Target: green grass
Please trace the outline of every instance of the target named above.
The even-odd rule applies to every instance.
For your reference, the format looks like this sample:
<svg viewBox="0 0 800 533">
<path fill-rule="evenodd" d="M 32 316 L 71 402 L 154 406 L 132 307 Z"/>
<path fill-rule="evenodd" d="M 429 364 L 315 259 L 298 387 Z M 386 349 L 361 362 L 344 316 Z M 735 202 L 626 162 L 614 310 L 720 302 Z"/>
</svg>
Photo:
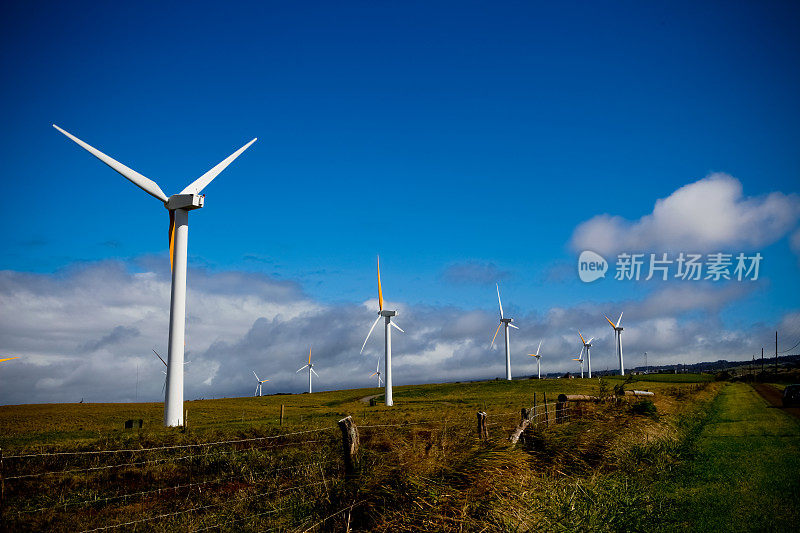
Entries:
<svg viewBox="0 0 800 533">
<path fill-rule="evenodd" d="M 763 399 L 748 385 L 736 383 L 725 387 L 714 402 L 710 416 L 696 442 L 696 456 L 669 487 L 673 492 L 674 512 L 670 517 L 672 523 L 694 531 L 795 531 L 800 517 L 800 424 L 779 409 L 768 407 Z"/>
</svg>

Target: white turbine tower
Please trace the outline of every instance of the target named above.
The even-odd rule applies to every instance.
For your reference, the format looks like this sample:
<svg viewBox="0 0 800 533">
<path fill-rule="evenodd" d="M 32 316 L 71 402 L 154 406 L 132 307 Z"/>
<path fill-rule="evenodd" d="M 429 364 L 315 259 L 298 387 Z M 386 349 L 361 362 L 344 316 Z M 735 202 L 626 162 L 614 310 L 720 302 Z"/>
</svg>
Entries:
<svg viewBox="0 0 800 533">
<path fill-rule="evenodd" d="M 543 341 L 540 341 L 535 354 L 528 354 L 528 355 L 536 358 L 537 362 L 537 379 L 541 379 L 540 366 L 540 357 L 541 359 L 540 350 L 542 342 Z"/>
<path fill-rule="evenodd" d="M 377 363 L 376 367 L 376 371 L 369 376 L 370 377 L 377 376 L 377 379 L 378 387 L 379 389 L 382 383 L 381 378 L 381 373 L 379 369 L 380 364 L 380 360 L 379 357 Z"/>
<path fill-rule="evenodd" d="M 167 369 L 169 368 L 166 362 L 153 348 L 153 352 L 164 365 Z M 166 388 L 167 382 L 167 374 L 166 370 L 161 372 L 165 374 L 165 379 L 164 383 L 162 387 L 162 394 L 163 394 Z M 186 360 L 183 364 L 185 365 L 191 362 Z"/>
<path fill-rule="evenodd" d="M 268 379 L 262 380 L 258 377 L 254 370 L 253 369 L 253 373 L 257 381 L 255 392 L 254 391 L 254 396 L 257 396 L 256 395 L 260 397 L 262 396 L 262 386 L 264 382 L 270 381 Z"/>
<path fill-rule="evenodd" d="M 298 373 L 307 367 L 309 371 L 308 381 L 309 379 L 309 388 L 308 393 L 311 394 L 312 392 L 312 373 L 318 377 L 319 377 L 317 373 L 313 370 L 313 365 L 311 361 L 311 347 L 309 353 L 308 363 L 299 369 L 295 372 Z"/>
<path fill-rule="evenodd" d="M 514 318 L 506 318 L 504 315 L 499 290 L 499 284 L 496 284 L 500 315 L 500 322 L 497 328 L 491 343 L 490 348 L 494 346 L 495 339 L 501 327 L 504 327 L 505 339 L 506 371 L 506 380 L 512 380 L 511 369 L 511 360 L 509 331 L 509 327 L 519 329 L 516 325 L 512 324 Z"/>
<path fill-rule="evenodd" d="M 378 297 L 379 309 L 378 316 L 372 325 L 362 345 L 361 352 L 362 353 L 369 338 L 374 328 L 382 317 L 385 321 L 385 359 L 384 363 L 385 373 L 385 406 L 393 406 L 392 389 L 392 374 L 391 359 L 392 355 L 391 346 L 391 327 L 397 328 L 400 332 L 404 332 L 401 328 L 391 321 L 391 317 L 396 316 L 398 312 L 395 310 L 391 311 L 383 309 L 383 302 L 381 281 L 380 277 L 379 256 L 377 262 L 378 286 Z"/>
<path fill-rule="evenodd" d="M 621 338 L 621 334 L 624 329 L 620 326 L 623 313 L 622 311 L 616 324 L 611 321 L 608 316 L 604 315 L 604 316 L 615 332 L 615 352 L 619 359 L 620 375 L 625 376 L 623 357 L 622 345 Z"/>
<path fill-rule="evenodd" d="M 169 213 L 170 220 L 169 235 L 169 242 L 172 276 L 166 394 L 165 397 L 164 426 L 183 426 L 183 374 L 186 280 L 188 233 L 188 212 L 204 206 L 204 195 L 199 194 L 209 183 L 257 139 L 255 138 L 187 186 L 180 193 L 168 197 L 155 182 L 124 165 L 53 124 L 55 128 L 130 181 L 152 196 L 163 202 Z"/>
<path fill-rule="evenodd" d="M 579 358 L 574 358 L 573 361 L 578 361 L 580 365 L 581 373 L 581 378 L 585 377 L 584 376 L 583 361 L 584 361 L 583 356 L 584 348 L 582 347 L 581 351 L 578 357 Z"/>
<path fill-rule="evenodd" d="M 591 343 L 594 338 L 590 338 L 587 342 L 583 337 L 579 330 L 578 332 L 580 337 L 583 345 L 586 351 L 587 366 L 588 372 L 588 378 L 592 378 L 592 369 L 591 362 L 590 349 L 592 345 Z"/>
</svg>

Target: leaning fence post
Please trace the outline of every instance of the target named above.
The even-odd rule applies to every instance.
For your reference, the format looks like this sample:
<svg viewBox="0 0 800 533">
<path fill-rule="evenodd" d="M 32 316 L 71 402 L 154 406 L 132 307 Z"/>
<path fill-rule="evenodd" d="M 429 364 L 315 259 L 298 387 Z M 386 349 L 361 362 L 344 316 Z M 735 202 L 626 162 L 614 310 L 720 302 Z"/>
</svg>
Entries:
<svg viewBox="0 0 800 533">
<path fill-rule="evenodd" d="M 548 428 L 549 426 L 549 411 L 548 407 L 547 400 L 546 392 L 543 393 L 544 404 L 545 424 Z"/>
<path fill-rule="evenodd" d="M 528 408 L 521 408 L 521 420 L 519 424 L 515 430 L 509 438 L 509 440 L 512 444 L 516 444 L 522 434 L 529 425 L 531 421 L 532 410 Z"/>
<path fill-rule="evenodd" d="M 477 425 L 478 435 L 479 439 L 486 440 L 488 439 L 488 430 L 486 424 L 486 420 L 487 414 L 483 411 L 477 411 Z"/>
<path fill-rule="evenodd" d="M 355 475 L 355 456 L 359 447 L 359 436 L 357 428 L 350 415 L 337 422 L 342 433 L 342 437 L 343 451 L 346 475 L 349 477 Z"/>
</svg>

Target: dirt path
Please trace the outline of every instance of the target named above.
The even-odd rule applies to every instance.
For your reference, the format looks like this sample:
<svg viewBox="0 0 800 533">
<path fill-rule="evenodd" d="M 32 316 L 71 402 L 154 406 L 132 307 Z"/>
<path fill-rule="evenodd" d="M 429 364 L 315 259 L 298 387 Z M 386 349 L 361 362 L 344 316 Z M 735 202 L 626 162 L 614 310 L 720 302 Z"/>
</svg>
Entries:
<svg viewBox="0 0 800 533">
<path fill-rule="evenodd" d="M 797 418 L 800 418 L 800 407 L 794 407 L 784 408 L 782 405 L 782 392 L 768 384 L 754 384 L 753 387 L 769 404 L 780 409 L 789 414 Z"/>
<path fill-rule="evenodd" d="M 381 396 L 383 395 L 381 394 L 378 394 L 374 395 L 366 396 L 362 398 L 360 398 L 360 401 L 364 403 L 369 403 L 371 399 Z"/>
</svg>

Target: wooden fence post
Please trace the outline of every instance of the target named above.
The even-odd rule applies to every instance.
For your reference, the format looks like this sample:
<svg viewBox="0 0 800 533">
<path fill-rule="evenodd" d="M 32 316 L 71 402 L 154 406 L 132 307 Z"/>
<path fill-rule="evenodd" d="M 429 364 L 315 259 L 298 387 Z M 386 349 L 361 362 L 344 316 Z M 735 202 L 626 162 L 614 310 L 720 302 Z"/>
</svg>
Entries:
<svg viewBox="0 0 800 533">
<path fill-rule="evenodd" d="M 281 404 L 280 415 L 280 424 L 282 427 L 284 420 L 284 404 Z"/>
<path fill-rule="evenodd" d="M 546 392 L 543 393 L 544 404 L 545 424 L 548 428 L 549 426 L 549 412 L 548 408 Z"/>
<path fill-rule="evenodd" d="M 531 422 L 532 409 L 526 408 L 521 408 L 521 420 L 519 424 L 515 430 L 509 438 L 509 440 L 512 444 L 516 444 L 520 438 L 522 434 Z"/>
<path fill-rule="evenodd" d="M 479 439 L 484 440 L 488 440 L 488 430 L 486 424 L 486 420 L 487 414 L 483 411 L 477 411 L 477 425 L 478 435 Z"/>
<path fill-rule="evenodd" d="M 359 436 L 357 428 L 350 415 L 337 422 L 342 433 L 342 437 L 343 451 L 346 475 L 351 478 L 355 473 L 355 456 L 359 447 Z"/>
</svg>

